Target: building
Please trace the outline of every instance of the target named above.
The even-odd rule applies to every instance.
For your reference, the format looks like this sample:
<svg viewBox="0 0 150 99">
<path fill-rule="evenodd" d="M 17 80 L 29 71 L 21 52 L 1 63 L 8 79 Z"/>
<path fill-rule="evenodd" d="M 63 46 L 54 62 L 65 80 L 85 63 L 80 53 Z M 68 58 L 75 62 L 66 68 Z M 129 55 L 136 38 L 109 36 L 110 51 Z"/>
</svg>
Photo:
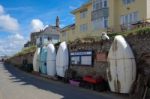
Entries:
<svg viewBox="0 0 150 99">
<path fill-rule="evenodd" d="M 56 20 L 56 25 L 54 26 L 49 25 L 49 26 L 42 30 L 38 32 L 35 32 L 31 33 L 31 37 L 30 35 L 31 39 L 31 43 L 30 41 L 31 45 L 35 45 L 39 46 L 44 44 L 48 42 L 48 39 L 52 41 L 54 44 L 59 42 L 60 40 L 60 32 L 59 21 L 59 17 L 57 17 Z"/>
<path fill-rule="evenodd" d="M 37 36 L 36 41 L 36 45 L 39 45 L 37 46 L 45 44 L 48 42 L 48 38 L 49 39 L 53 42 L 51 43 L 55 43 L 54 44 L 59 42 L 60 32 L 59 33 L 59 28 L 55 26 L 48 26 L 47 28 L 42 31 L 39 32 L 41 33 Z"/>
<path fill-rule="evenodd" d="M 91 35 L 91 32 L 89 28 L 92 26 L 90 26 L 91 24 L 91 16 L 92 6 L 92 2 L 90 2 L 92 1 L 88 2 L 80 7 L 80 8 L 73 10 L 75 11 L 70 12 L 75 15 L 75 24 L 73 25 L 69 25 L 65 27 L 61 30 L 61 39 L 59 40 L 64 41 L 72 41 L 78 38 L 80 38 Z"/>
<path fill-rule="evenodd" d="M 113 31 L 118 31 L 122 30 L 123 26 L 124 27 L 128 29 L 132 28 L 132 24 L 134 24 L 140 21 L 148 21 L 148 20 L 150 17 L 150 0 L 103 0 L 106 1 L 108 4 L 108 9 L 109 15 L 108 13 L 109 17 L 108 16 L 109 23 L 109 27 L 113 28 L 115 30 Z M 96 0 L 95 0 L 92 2 L 96 2 Z"/>
<path fill-rule="evenodd" d="M 67 26 L 63 28 L 62 28 L 60 32 L 61 32 L 61 37 L 60 35 L 61 41 L 71 41 L 76 39 L 77 38 L 75 32 L 75 24 L 72 24 Z"/>
<path fill-rule="evenodd" d="M 24 48 L 26 48 L 32 45 L 31 42 L 32 41 L 28 41 L 24 44 Z"/>
<path fill-rule="evenodd" d="M 36 45 L 36 40 L 41 33 L 41 31 L 37 32 L 35 32 L 31 33 L 30 38 L 31 41 L 29 41 L 31 45 Z"/>
<path fill-rule="evenodd" d="M 67 38 L 66 40 L 66 41 L 69 40 L 68 37 L 70 37 L 71 38 L 71 41 L 75 39 L 76 38 L 82 38 L 88 36 L 100 36 L 102 32 L 119 32 L 125 29 L 127 30 L 132 28 L 134 25 L 135 24 L 141 21 L 144 21 L 149 19 L 150 17 L 150 0 L 89 0 L 88 2 L 84 4 L 80 7 L 72 11 L 71 13 L 75 15 L 75 31 L 74 35 L 70 35 L 69 33 L 71 33 L 70 29 L 67 29 L 66 31 L 66 35 L 62 34 L 64 33 L 61 34 L 63 38 Z"/>
</svg>

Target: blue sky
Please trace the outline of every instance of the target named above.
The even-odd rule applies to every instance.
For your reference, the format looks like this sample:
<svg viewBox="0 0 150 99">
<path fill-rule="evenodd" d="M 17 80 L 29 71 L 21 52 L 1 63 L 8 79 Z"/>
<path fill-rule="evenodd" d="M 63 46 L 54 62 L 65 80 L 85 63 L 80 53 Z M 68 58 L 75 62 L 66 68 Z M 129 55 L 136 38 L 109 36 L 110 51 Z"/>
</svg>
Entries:
<svg viewBox="0 0 150 99">
<path fill-rule="evenodd" d="M 15 53 L 21 49 L 26 41 L 29 40 L 30 33 L 34 31 L 38 31 L 39 28 L 42 28 L 46 26 L 47 25 L 54 25 L 55 23 L 56 16 L 59 16 L 60 18 L 60 23 L 61 27 L 65 26 L 69 24 L 74 23 L 75 19 L 73 15 L 70 13 L 72 10 L 77 8 L 87 1 L 88 0 L 0 0 L 0 56 L 3 55 L 11 55 Z"/>
</svg>

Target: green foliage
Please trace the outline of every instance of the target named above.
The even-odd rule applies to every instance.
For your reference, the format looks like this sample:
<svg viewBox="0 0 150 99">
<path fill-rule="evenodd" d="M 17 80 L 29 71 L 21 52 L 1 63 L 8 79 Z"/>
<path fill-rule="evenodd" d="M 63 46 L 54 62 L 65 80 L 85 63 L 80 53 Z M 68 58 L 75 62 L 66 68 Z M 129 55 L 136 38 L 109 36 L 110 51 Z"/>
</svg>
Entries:
<svg viewBox="0 0 150 99">
<path fill-rule="evenodd" d="M 18 54 L 13 55 L 16 56 L 21 56 L 26 54 L 31 53 L 36 51 L 36 46 L 30 46 L 30 47 L 22 49 L 22 51 L 17 53 Z"/>
<path fill-rule="evenodd" d="M 150 33 L 150 28 L 146 27 L 148 28 L 139 29 L 136 31 L 139 35 L 139 32 L 141 34 L 145 34 Z"/>
<path fill-rule="evenodd" d="M 133 30 L 129 30 L 124 32 L 112 33 L 107 35 L 111 38 L 113 38 L 117 35 L 122 35 L 126 37 L 126 36 L 133 35 L 145 34 L 150 33 L 150 27 L 144 27 L 142 28 L 135 29 Z"/>
<path fill-rule="evenodd" d="M 57 43 L 54 44 L 55 47 L 60 45 L 61 42 L 59 42 Z"/>
<path fill-rule="evenodd" d="M 150 33 L 150 27 L 143 27 L 135 29 L 131 30 L 128 30 L 124 32 L 115 32 L 107 35 L 109 36 L 111 40 L 114 39 L 115 36 L 118 35 L 124 35 L 122 36 L 126 37 L 130 35 L 144 35 L 148 33 Z M 101 36 L 95 36 L 87 35 L 86 37 L 82 38 L 78 38 L 74 41 L 70 42 L 69 40 L 68 43 L 68 44 L 75 43 L 73 42 L 80 41 L 92 41 L 90 42 L 97 41 L 101 41 Z"/>
</svg>

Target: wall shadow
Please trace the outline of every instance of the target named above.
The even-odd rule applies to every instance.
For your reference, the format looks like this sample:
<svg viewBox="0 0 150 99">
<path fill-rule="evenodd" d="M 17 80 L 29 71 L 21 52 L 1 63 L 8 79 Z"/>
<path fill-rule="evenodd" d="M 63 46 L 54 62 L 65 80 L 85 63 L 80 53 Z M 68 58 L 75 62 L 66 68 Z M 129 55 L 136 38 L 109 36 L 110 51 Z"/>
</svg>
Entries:
<svg viewBox="0 0 150 99">
<path fill-rule="evenodd" d="M 59 83 L 51 82 L 53 83 L 45 81 L 38 79 L 33 76 L 28 75 L 24 73 L 20 70 L 16 69 L 14 66 L 7 64 L 5 64 L 1 66 L 3 66 L 3 67 L 6 71 L 7 72 L 11 74 L 10 76 L 10 80 L 14 82 L 14 83 L 18 83 L 24 86 L 27 85 L 31 85 L 43 90 L 49 91 L 54 93 L 57 94 L 64 96 L 62 99 L 112 99 L 114 98 L 103 97 L 105 96 L 100 96 L 100 94 L 90 91 L 87 91 L 81 90 L 78 88 L 63 84 Z"/>
</svg>

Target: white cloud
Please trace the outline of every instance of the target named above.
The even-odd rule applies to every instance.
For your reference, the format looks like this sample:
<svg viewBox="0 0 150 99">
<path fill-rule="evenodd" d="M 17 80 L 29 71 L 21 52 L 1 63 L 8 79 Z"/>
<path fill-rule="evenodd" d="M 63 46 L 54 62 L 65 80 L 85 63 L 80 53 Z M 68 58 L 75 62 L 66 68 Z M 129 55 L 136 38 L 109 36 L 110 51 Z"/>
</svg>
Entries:
<svg viewBox="0 0 150 99">
<path fill-rule="evenodd" d="M 0 41 L 0 56 L 3 55 L 12 55 L 19 51 L 20 50 L 21 50 L 26 40 L 19 32 L 20 29 L 18 28 L 20 27 L 17 19 L 16 19 L 12 17 L 5 11 L 3 6 L 1 4 L 0 6 L 0 31 L 8 33 L 11 33 L 5 36 L 8 36 L 4 38 L 1 38 Z"/>
<path fill-rule="evenodd" d="M 0 4 L 0 14 L 3 14 L 4 12 L 4 10 L 2 6 Z"/>
<path fill-rule="evenodd" d="M 11 33 L 18 33 L 19 31 L 19 25 L 18 20 L 10 16 L 9 14 L 5 13 L 3 6 L 0 5 L 0 31 L 3 31 Z"/>
<path fill-rule="evenodd" d="M 9 36 L 5 39 L 3 40 L 0 40 L 0 56 L 3 55 L 12 55 L 16 53 L 22 49 L 24 44 L 26 41 L 24 37 L 20 34 L 17 34 Z"/>
<path fill-rule="evenodd" d="M 19 26 L 18 21 L 14 18 L 13 18 L 9 15 L 0 15 L 0 27 L 5 31 L 15 33 L 13 32 L 18 32 L 19 30 Z"/>
<path fill-rule="evenodd" d="M 39 19 L 33 19 L 31 22 L 32 31 L 37 32 L 43 29 L 44 29 L 45 26 L 44 26 L 43 22 Z"/>
<path fill-rule="evenodd" d="M 71 10 L 74 10 L 78 7 L 74 6 L 69 6 L 70 11 Z"/>
<path fill-rule="evenodd" d="M 24 40 L 24 37 L 20 34 L 16 34 L 14 35 L 8 36 L 9 39 L 17 41 L 22 40 Z"/>
<path fill-rule="evenodd" d="M 61 29 L 62 28 L 66 26 L 64 24 L 60 24 Z"/>
</svg>

